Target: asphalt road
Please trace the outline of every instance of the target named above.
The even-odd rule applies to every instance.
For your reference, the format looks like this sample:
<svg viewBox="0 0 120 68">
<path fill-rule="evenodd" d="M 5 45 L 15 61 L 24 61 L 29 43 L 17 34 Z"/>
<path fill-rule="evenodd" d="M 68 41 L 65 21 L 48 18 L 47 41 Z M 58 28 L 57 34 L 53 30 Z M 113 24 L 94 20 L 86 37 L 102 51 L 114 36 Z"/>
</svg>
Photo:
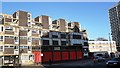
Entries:
<svg viewBox="0 0 120 68">
<path fill-rule="evenodd" d="M 84 65 L 79 65 L 79 63 L 75 65 L 70 64 L 68 65 L 61 65 L 49 66 L 44 67 L 47 68 L 107 68 L 105 62 L 99 62 L 95 63 L 91 63 Z"/>
<path fill-rule="evenodd" d="M 39 66 L 23 66 L 19 68 L 107 68 L 105 63 L 107 62 L 97 62 L 95 63 L 91 60 L 84 60 L 82 61 L 78 61 L 68 62 L 60 63 L 52 64 L 50 67 L 47 63 L 47 65 Z M 5 67 L 6 68 L 12 68 L 13 67 Z M 5 68 L 3 67 L 1 67 L 1 68 Z M 14 66 L 13 68 L 16 68 Z"/>
<path fill-rule="evenodd" d="M 107 68 L 106 65 L 102 64 L 94 64 L 96 65 L 92 65 L 80 66 L 56 66 L 44 67 L 47 68 Z"/>
</svg>

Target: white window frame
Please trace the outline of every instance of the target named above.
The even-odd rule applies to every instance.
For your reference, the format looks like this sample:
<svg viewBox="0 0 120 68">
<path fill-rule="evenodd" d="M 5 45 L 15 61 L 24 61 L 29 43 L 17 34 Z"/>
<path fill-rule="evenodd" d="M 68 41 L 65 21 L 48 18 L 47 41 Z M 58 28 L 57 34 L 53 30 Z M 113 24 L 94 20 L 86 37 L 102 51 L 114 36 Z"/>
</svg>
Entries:
<svg viewBox="0 0 120 68">
<path fill-rule="evenodd" d="M 28 48 L 28 46 L 23 46 L 23 48 Z"/>
<path fill-rule="evenodd" d="M 32 38 L 32 40 L 39 40 L 39 38 Z"/>
<path fill-rule="evenodd" d="M 32 30 L 32 34 L 36 34 L 35 33 L 39 34 L 39 31 L 37 30 Z"/>
<path fill-rule="evenodd" d="M 13 31 L 13 27 L 7 26 L 6 25 L 5 30 L 9 31 Z"/>
<path fill-rule="evenodd" d="M 4 48 L 9 48 L 9 46 L 4 46 Z"/>
<path fill-rule="evenodd" d="M 5 38 L 9 38 L 14 39 L 14 36 L 5 36 Z"/>
<path fill-rule="evenodd" d="M 27 39 L 27 37 L 20 37 L 20 39 Z"/>
</svg>

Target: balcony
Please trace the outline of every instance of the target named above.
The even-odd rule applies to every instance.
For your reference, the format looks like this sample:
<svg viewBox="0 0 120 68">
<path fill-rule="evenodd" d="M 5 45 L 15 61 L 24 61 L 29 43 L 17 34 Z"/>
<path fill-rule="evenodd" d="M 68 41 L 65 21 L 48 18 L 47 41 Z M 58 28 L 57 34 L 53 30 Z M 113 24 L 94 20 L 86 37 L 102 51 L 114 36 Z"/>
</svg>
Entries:
<svg viewBox="0 0 120 68">
<path fill-rule="evenodd" d="M 39 34 L 35 33 L 31 35 L 33 36 L 37 36 L 38 38 Z"/>
<path fill-rule="evenodd" d="M 32 51 L 40 51 L 41 49 L 41 47 L 39 46 L 32 46 Z"/>
<path fill-rule="evenodd" d="M 5 48 L 4 50 L 4 54 L 14 54 L 14 48 Z"/>
<path fill-rule="evenodd" d="M 12 22 L 12 19 L 10 18 L 5 18 L 5 22 Z"/>
<path fill-rule="evenodd" d="M 27 36 L 27 31 L 20 31 L 20 36 Z"/>
<path fill-rule="evenodd" d="M 5 38 L 5 42 L 3 43 L 8 44 L 14 44 L 14 39 L 12 38 Z"/>
<path fill-rule="evenodd" d="M 27 44 L 27 39 L 20 39 L 20 44 Z"/>
<path fill-rule="evenodd" d="M 20 53 L 28 53 L 28 48 L 20 48 Z"/>
<path fill-rule="evenodd" d="M 4 19 L 4 24 L 7 25 L 17 24 L 18 20 L 14 18 L 4 18 L 3 21 Z"/>
<path fill-rule="evenodd" d="M 32 45 L 39 45 L 39 40 L 32 40 Z"/>
<path fill-rule="evenodd" d="M 14 35 L 14 31 L 5 31 L 5 34 Z"/>
</svg>

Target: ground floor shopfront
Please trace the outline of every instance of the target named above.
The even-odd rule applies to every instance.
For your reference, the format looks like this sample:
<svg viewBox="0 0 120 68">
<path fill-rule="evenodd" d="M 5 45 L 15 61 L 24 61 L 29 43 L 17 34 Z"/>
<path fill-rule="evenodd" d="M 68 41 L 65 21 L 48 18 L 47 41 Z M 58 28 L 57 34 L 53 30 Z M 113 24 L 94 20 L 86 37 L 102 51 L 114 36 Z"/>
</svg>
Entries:
<svg viewBox="0 0 120 68">
<path fill-rule="evenodd" d="M 23 54 L 17 55 L 13 55 L 9 54 L 11 55 L 1 55 L 0 58 L 0 66 L 12 66 L 25 65 L 29 65 L 34 64 L 34 55 L 32 54 Z"/>
<path fill-rule="evenodd" d="M 48 47 L 42 47 L 42 50 L 40 51 L 35 51 L 31 52 L 34 54 L 34 62 L 37 63 L 48 63 L 49 61 L 54 62 L 62 62 L 66 61 L 79 60 L 84 58 L 84 52 L 80 46 L 72 47 L 57 47 L 59 46 L 55 47 L 50 47 L 46 46 Z"/>
</svg>

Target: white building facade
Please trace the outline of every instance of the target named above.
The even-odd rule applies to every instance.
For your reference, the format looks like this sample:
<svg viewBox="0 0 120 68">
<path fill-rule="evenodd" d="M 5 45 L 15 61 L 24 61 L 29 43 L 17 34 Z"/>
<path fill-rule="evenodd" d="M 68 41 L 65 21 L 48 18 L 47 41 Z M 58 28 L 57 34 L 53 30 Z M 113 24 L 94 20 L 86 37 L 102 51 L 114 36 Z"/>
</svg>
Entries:
<svg viewBox="0 0 120 68">
<path fill-rule="evenodd" d="M 110 54 L 112 51 L 113 53 L 117 52 L 116 45 L 115 41 L 88 41 L 89 45 L 89 51 L 92 52 L 99 52 L 106 51 Z"/>
</svg>

